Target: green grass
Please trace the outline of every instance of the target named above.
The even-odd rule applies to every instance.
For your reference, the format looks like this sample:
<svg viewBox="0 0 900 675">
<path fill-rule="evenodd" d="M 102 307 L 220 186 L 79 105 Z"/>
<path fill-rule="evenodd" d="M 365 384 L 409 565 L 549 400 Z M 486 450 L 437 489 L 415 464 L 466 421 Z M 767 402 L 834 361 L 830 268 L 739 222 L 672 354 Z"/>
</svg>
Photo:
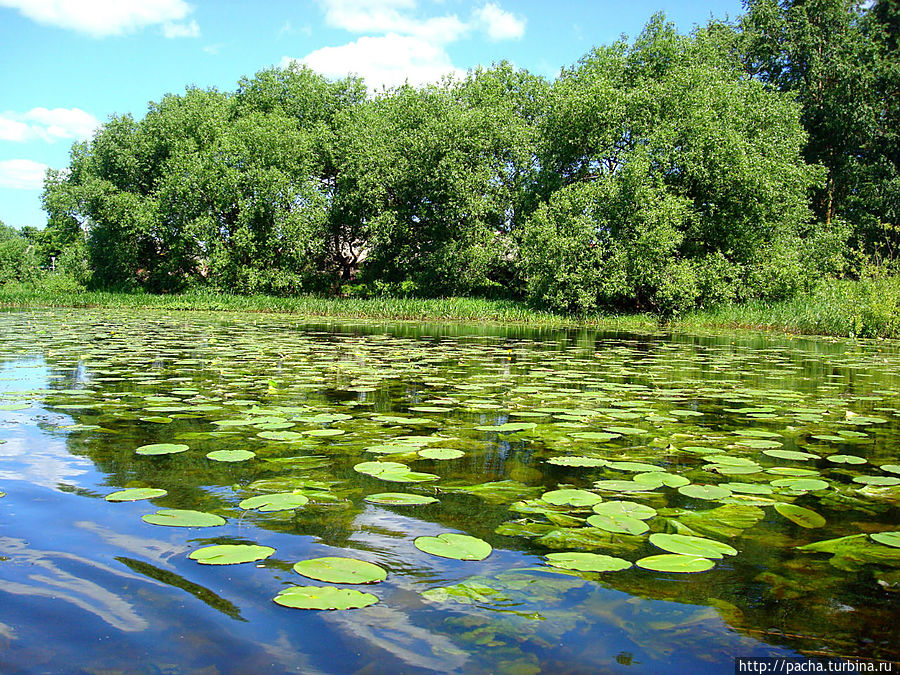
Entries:
<svg viewBox="0 0 900 675">
<path fill-rule="evenodd" d="M 648 330 L 658 327 L 657 318 L 647 314 L 602 315 L 578 318 L 537 310 L 522 302 L 476 298 L 415 299 L 411 298 L 351 298 L 243 296 L 197 291 L 172 295 L 83 291 L 67 285 L 54 287 L 19 284 L 0 285 L 0 308 L 85 307 L 283 313 L 316 318 L 431 321 L 522 324 L 546 327 L 591 326 L 613 330 Z M 881 277 L 856 281 L 831 281 L 815 291 L 778 303 L 751 302 L 690 313 L 671 322 L 669 328 L 685 330 L 723 329 L 746 329 L 800 334 L 874 338 L 900 338 L 900 277 Z"/>
</svg>

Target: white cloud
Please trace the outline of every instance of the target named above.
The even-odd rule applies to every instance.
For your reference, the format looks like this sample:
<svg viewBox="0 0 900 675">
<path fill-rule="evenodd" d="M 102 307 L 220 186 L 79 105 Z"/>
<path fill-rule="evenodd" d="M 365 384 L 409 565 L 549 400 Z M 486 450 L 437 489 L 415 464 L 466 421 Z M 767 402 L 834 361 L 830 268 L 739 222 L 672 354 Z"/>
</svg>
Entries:
<svg viewBox="0 0 900 675">
<path fill-rule="evenodd" d="M 94 116 L 78 108 L 60 108 L 50 109 L 39 107 L 24 113 L 5 112 L 0 114 L 0 140 L 23 142 L 38 138 L 50 142 L 60 139 L 84 139 L 91 136 L 100 123 Z"/>
<path fill-rule="evenodd" d="M 429 41 L 446 43 L 456 41 L 468 30 L 468 26 L 455 15 L 438 16 L 425 19 L 416 17 L 413 13 L 416 8 L 416 0 L 319 0 L 319 4 L 324 8 L 326 23 L 331 26 L 357 33 L 387 34 L 392 33 L 418 37 Z"/>
<path fill-rule="evenodd" d="M 42 188 L 47 165 L 27 159 L 0 160 L 0 187 L 31 190 Z"/>
<path fill-rule="evenodd" d="M 417 37 L 392 34 L 375 37 L 362 37 L 355 41 L 339 47 L 327 47 L 314 51 L 302 59 L 282 58 L 281 66 L 286 67 L 295 60 L 328 77 L 343 77 L 349 74 L 355 74 L 365 78 L 371 92 L 383 86 L 393 87 L 408 82 L 414 86 L 439 80 L 444 74 L 464 75 L 463 71 L 454 67 L 447 52 L 440 46 Z"/>
<path fill-rule="evenodd" d="M 170 39 L 177 38 L 191 38 L 200 36 L 200 31 L 199 26 L 195 20 L 185 23 L 165 22 L 163 25 L 163 36 Z"/>
<path fill-rule="evenodd" d="M 524 18 L 518 18 L 511 13 L 504 10 L 496 3 L 489 3 L 474 12 L 475 19 L 478 24 L 488 35 L 493 40 L 521 39 L 524 35 L 526 22 Z"/>
<path fill-rule="evenodd" d="M 191 11 L 191 7 L 182 0 L 0 0 L 0 6 L 18 9 L 22 15 L 39 23 L 85 33 L 93 37 L 104 37 L 129 33 L 155 24 L 172 24 L 183 21 Z"/>
</svg>

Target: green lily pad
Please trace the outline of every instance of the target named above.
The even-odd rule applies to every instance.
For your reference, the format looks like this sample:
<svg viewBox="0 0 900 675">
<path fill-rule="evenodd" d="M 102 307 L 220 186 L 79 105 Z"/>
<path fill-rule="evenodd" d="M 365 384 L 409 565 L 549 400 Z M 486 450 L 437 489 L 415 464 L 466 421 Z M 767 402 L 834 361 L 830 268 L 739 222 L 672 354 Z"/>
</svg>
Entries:
<svg viewBox="0 0 900 675">
<path fill-rule="evenodd" d="M 299 574 L 316 580 L 330 583 L 353 584 L 365 584 L 382 582 L 387 576 L 387 572 L 379 566 L 366 561 L 344 557 L 322 557 L 300 561 L 293 566 L 293 570 Z"/>
<path fill-rule="evenodd" d="M 597 572 L 620 571 L 631 567 L 632 563 L 623 559 L 606 555 L 583 552 L 567 552 L 565 553 L 550 553 L 545 556 L 549 565 L 563 569 L 590 572 Z"/>
<path fill-rule="evenodd" d="M 116 502 L 135 501 L 149 499 L 164 496 L 168 494 L 166 490 L 158 488 L 128 488 L 111 493 L 105 496 L 105 501 Z"/>
<path fill-rule="evenodd" d="M 876 542 L 871 539 L 871 535 L 859 534 L 816 542 L 798 547 L 798 550 L 831 553 L 832 557 L 829 561 L 831 565 L 843 570 L 854 571 L 859 569 L 865 564 L 889 565 L 895 567 L 900 567 L 900 549 Z"/>
<path fill-rule="evenodd" d="M 148 523 L 157 525 L 181 527 L 208 527 L 219 526 L 225 524 L 225 519 L 213 514 L 193 510 L 173 509 L 164 509 L 151 514 L 142 515 L 142 520 Z"/>
<path fill-rule="evenodd" d="M 302 433 L 289 431 L 277 430 L 279 431 L 268 430 L 270 431 L 262 431 L 256 436 L 265 440 L 270 440 L 284 442 L 296 442 L 304 440 L 304 436 Z"/>
<path fill-rule="evenodd" d="M 769 449 L 763 450 L 763 454 L 774 458 L 801 461 L 806 461 L 810 459 L 818 459 L 818 455 L 804 452 L 778 449 Z"/>
<path fill-rule="evenodd" d="M 189 449 L 189 445 L 181 444 L 162 443 L 160 444 L 151 444 L 138 447 L 135 451 L 136 454 L 149 456 L 156 455 L 174 454 L 184 452 Z"/>
<path fill-rule="evenodd" d="M 701 537 L 677 534 L 654 533 L 649 536 L 650 543 L 668 552 L 678 554 L 707 558 L 720 559 L 727 555 L 737 555 L 737 550 L 727 544 L 710 539 Z"/>
<path fill-rule="evenodd" d="M 347 432 L 343 429 L 327 428 L 325 429 L 312 429 L 301 432 L 304 436 L 321 437 L 331 437 L 345 434 Z"/>
<path fill-rule="evenodd" d="M 456 449 L 444 448 L 424 448 L 417 453 L 420 457 L 435 460 L 448 460 L 455 459 L 465 456 L 464 452 Z"/>
<path fill-rule="evenodd" d="M 261 512 L 272 512 L 296 509 L 305 505 L 309 502 L 309 498 L 305 495 L 299 493 L 289 492 L 276 493 L 261 495 L 245 499 L 240 502 L 238 506 L 242 509 L 247 510 L 257 510 Z"/>
<path fill-rule="evenodd" d="M 900 478 L 892 476 L 875 476 L 865 475 L 863 476 L 858 476 L 853 478 L 854 482 L 867 485 L 882 486 L 889 486 L 900 485 Z"/>
<path fill-rule="evenodd" d="M 607 460 L 592 457 L 580 456 L 565 456 L 563 457 L 556 457 L 548 459 L 547 463 L 561 466 L 582 467 L 602 467 L 607 465 Z"/>
<path fill-rule="evenodd" d="M 690 484 L 690 480 L 683 476 L 661 471 L 655 471 L 637 474 L 633 478 L 634 482 L 645 483 L 654 487 L 660 487 L 664 486 L 672 488 L 676 488 Z"/>
<path fill-rule="evenodd" d="M 604 442 L 618 438 L 622 435 L 608 432 L 575 432 L 575 433 L 568 434 L 573 438 L 580 440 Z"/>
<path fill-rule="evenodd" d="M 731 490 L 725 487 L 714 485 L 699 485 L 695 484 L 683 486 L 678 488 L 678 492 L 683 495 L 694 498 L 699 499 L 716 501 L 732 495 Z"/>
<path fill-rule="evenodd" d="M 532 422 L 509 422 L 499 425 L 484 425 L 476 426 L 475 429 L 481 431 L 488 431 L 504 433 L 511 433 L 531 430 L 536 427 L 536 423 Z"/>
<path fill-rule="evenodd" d="M 638 567 L 654 571 L 664 572 L 685 573 L 689 573 L 702 572 L 711 569 L 714 565 L 713 561 L 703 557 L 690 555 L 676 554 L 663 554 L 646 557 L 639 560 L 635 563 Z"/>
<path fill-rule="evenodd" d="M 883 470 L 891 473 L 900 474 L 900 465 L 884 464 L 879 467 Z"/>
<path fill-rule="evenodd" d="M 605 431 L 612 433 L 624 435 L 641 435 L 651 433 L 647 430 L 635 427 L 613 426 L 605 427 Z"/>
<path fill-rule="evenodd" d="M 594 493 L 585 490 L 575 489 L 561 489 L 546 492 L 541 496 L 541 500 L 551 504 L 560 506 L 589 507 L 602 502 L 602 497 Z"/>
<path fill-rule="evenodd" d="M 379 601 L 375 595 L 352 589 L 340 589 L 333 587 L 293 586 L 279 592 L 274 600 L 277 604 L 294 609 L 341 610 L 361 608 L 375 604 Z"/>
<path fill-rule="evenodd" d="M 721 487 L 727 488 L 733 492 L 745 494 L 768 495 L 773 493 L 774 491 L 771 485 L 767 484 L 748 483 L 738 482 L 721 483 Z"/>
<path fill-rule="evenodd" d="M 222 565 L 237 564 L 262 560 L 274 554 L 275 549 L 265 546 L 242 544 L 232 545 L 214 545 L 201 548 L 190 553 L 188 557 L 202 564 L 213 565 Z"/>
<path fill-rule="evenodd" d="M 359 463 L 353 467 L 357 472 L 390 482 L 425 482 L 437 480 L 441 477 L 433 474 L 411 471 L 409 467 L 401 463 L 395 462 L 372 461 Z"/>
<path fill-rule="evenodd" d="M 625 515 L 595 514 L 587 518 L 588 525 L 609 532 L 628 534 L 635 535 L 639 535 L 649 530 L 647 523 L 640 519 Z"/>
<path fill-rule="evenodd" d="M 812 510 L 792 504 L 786 503 L 777 503 L 774 508 L 781 515 L 795 523 L 805 528 L 811 529 L 821 527 L 825 525 L 826 521 L 824 517 Z"/>
<path fill-rule="evenodd" d="M 413 543 L 419 550 L 436 556 L 460 560 L 473 561 L 483 560 L 489 556 L 493 549 L 490 544 L 480 539 L 466 535 L 453 533 L 443 533 L 435 537 L 425 536 L 416 538 Z"/>
<path fill-rule="evenodd" d="M 872 540 L 885 545 L 897 548 L 900 548 L 900 531 L 889 531 L 883 532 L 873 533 L 869 535 Z"/>
<path fill-rule="evenodd" d="M 405 493 L 377 493 L 365 496 L 364 501 L 375 504 L 396 506 L 413 505 L 421 505 L 435 503 L 440 501 L 434 497 L 422 495 Z"/>
<path fill-rule="evenodd" d="M 249 460 L 255 457 L 257 453 L 247 450 L 218 450 L 207 453 L 206 457 L 214 461 L 225 462 L 237 462 Z"/>
<path fill-rule="evenodd" d="M 797 477 L 777 479 L 770 482 L 771 485 L 775 487 L 801 491 L 816 491 L 828 488 L 828 483 L 820 479 Z"/>
<path fill-rule="evenodd" d="M 656 488 L 652 485 L 647 483 L 643 483 L 631 480 L 602 480 L 594 482 L 594 487 L 601 490 L 616 492 L 649 492 Z"/>
<path fill-rule="evenodd" d="M 865 458 L 854 455 L 839 454 L 828 455 L 826 459 L 834 463 L 843 464 L 865 464 L 867 460 Z"/>
<path fill-rule="evenodd" d="M 662 468 L 658 466 L 646 463 L 627 461 L 611 461 L 606 464 L 611 469 L 628 472 L 664 472 Z"/>
<path fill-rule="evenodd" d="M 595 514 L 613 516 L 626 516 L 641 520 L 645 520 L 657 515 L 657 510 L 649 506 L 629 501 L 608 501 L 601 504 L 596 504 L 593 508 Z"/>
</svg>

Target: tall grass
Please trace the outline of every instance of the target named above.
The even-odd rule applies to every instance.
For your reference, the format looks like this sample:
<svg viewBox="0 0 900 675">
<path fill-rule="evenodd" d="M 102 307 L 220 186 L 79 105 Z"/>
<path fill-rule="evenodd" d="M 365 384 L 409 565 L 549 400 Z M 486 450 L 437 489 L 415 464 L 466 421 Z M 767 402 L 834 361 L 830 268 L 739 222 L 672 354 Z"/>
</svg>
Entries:
<svg viewBox="0 0 900 675">
<path fill-rule="evenodd" d="M 511 323 L 550 327 L 591 326 L 613 330 L 648 330 L 658 327 L 657 318 L 646 314 L 602 315 L 583 317 L 565 316 L 535 309 L 522 302 L 476 298 L 421 299 L 388 297 L 370 298 L 328 298 L 315 296 L 281 297 L 259 295 L 245 296 L 199 291 L 173 295 L 85 291 L 70 285 L 8 284 L 0 287 L 0 308 L 85 307 L 212 311 L 285 313 L 315 318 L 433 321 L 481 323 Z M 879 277 L 855 281 L 831 281 L 814 291 L 777 303 L 751 302 L 689 313 L 671 322 L 670 328 L 688 330 L 719 328 L 760 330 L 803 334 L 874 338 L 900 338 L 900 277 Z"/>
</svg>

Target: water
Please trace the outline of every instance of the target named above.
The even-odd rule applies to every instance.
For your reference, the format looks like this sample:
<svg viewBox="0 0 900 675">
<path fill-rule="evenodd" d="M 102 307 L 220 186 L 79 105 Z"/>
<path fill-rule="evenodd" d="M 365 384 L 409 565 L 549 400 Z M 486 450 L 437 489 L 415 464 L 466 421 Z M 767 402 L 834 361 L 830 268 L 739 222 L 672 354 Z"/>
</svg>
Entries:
<svg viewBox="0 0 900 675">
<path fill-rule="evenodd" d="M 360 323 L 305 323 L 295 318 L 251 315 L 67 310 L 0 313 L 0 492 L 0 668 L 0 672 L 360 672 L 732 672 L 734 657 L 820 655 L 899 660 L 895 631 L 900 551 L 868 535 L 899 530 L 900 351 L 896 344 L 742 335 L 622 334 L 512 327 Z M 336 611 L 288 609 L 272 602 L 288 586 L 326 586 L 292 571 L 293 563 L 321 556 L 354 557 L 385 568 L 385 582 L 357 587 L 379 599 L 369 607 Z M 678 532 L 726 543 L 736 551 L 699 573 L 660 572 L 638 567 L 603 573 L 557 570 L 547 554 L 584 550 L 633 562 L 666 552 L 649 541 L 652 534 Z M 538 498 L 557 488 L 580 488 L 609 501 L 624 500 L 653 507 L 647 532 L 631 535 L 591 526 L 592 509 L 550 504 Z M 414 539 L 450 532 L 481 538 L 494 548 L 484 561 L 460 561 L 420 551 Z M 276 549 L 269 559 L 227 566 L 200 565 L 187 555 L 212 544 L 256 544 Z M 225 525 L 205 528 L 163 527 L 141 520 L 158 509 L 191 509 L 223 516 Z M 245 498 L 284 491 L 303 493 L 310 502 L 297 510 L 267 513 L 239 508 Z M 399 462 L 436 479 L 410 483 L 387 482 L 353 469 L 370 461 Z M 382 506 L 363 501 L 367 494 L 399 491 L 438 498 L 423 506 Z M 168 493 L 152 500 L 112 503 L 103 497 L 125 487 L 156 487 Z M 805 528 L 775 508 L 793 502 L 825 519 Z M 154 443 L 183 443 L 190 449 L 173 455 L 141 456 L 134 449 Z M 731 486 L 732 494 L 701 500 L 680 484 Z M 243 462 L 212 462 L 206 453 L 242 449 L 257 455 Z M 465 453 L 454 460 L 425 459 L 416 453 L 427 448 L 451 448 Z M 798 547 L 851 535 L 836 554 Z M 615 467 L 616 461 L 650 463 L 664 474 Z M 823 480 L 825 487 L 780 483 L 784 479 Z"/>
</svg>

